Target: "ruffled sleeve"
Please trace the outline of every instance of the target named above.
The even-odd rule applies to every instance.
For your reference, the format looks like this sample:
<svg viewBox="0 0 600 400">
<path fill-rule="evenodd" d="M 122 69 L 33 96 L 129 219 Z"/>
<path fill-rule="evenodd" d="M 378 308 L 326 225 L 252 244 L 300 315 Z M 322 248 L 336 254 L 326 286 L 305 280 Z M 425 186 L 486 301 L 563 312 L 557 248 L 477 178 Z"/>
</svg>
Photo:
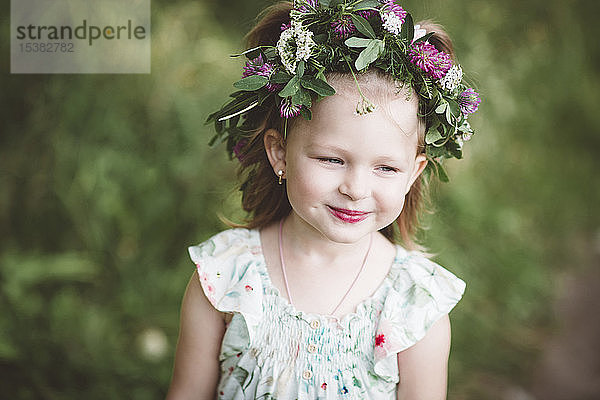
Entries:
<svg viewBox="0 0 600 400">
<path fill-rule="evenodd" d="M 241 314 L 246 323 L 249 339 L 252 338 L 262 315 L 262 308 L 263 286 L 260 273 L 257 266 L 260 243 L 255 243 L 252 236 L 253 232 L 245 229 L 232 229 L 219 233 L 201 244 L 188 247 L 189 255 L 197 268 L 201 285 L 206 296 L 212 305 L 219 311 Z"/>
<path fill-rule="evenodd" d="M 465 288 L 465 283 L 450 272 L 417 252 L 410 252 L 398 265 L 392 280 L 392 285 L 385 299 L 375 338 L 374 371 L 385 380 L 394 382 L 398 381 L 398 368 L 396 354 L 412 346 L 424 337 L 431 326 L 440 318 L 451 311 L 461 298 Z"/>
</svg>

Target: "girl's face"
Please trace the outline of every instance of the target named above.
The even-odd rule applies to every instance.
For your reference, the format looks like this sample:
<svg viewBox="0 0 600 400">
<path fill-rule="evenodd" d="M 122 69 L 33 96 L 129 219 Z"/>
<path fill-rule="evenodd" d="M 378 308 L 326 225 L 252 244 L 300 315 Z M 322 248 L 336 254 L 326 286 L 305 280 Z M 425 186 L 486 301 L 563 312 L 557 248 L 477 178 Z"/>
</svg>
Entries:
<svg viewBox="0 0 600 400">
<path fill-rule="evenodd" d="M 292 219 L 303 232 L 321 235 L 334 242 L 343 243 L 355 243 L 364 236 L 388 226 L 397 218 L 402 210 L 405 196 L 427 162 L 423 155 L 417 155 L 417 106 L 416 95 L 409 102 L 402 94 L 367 115 L 356 115 L 355 111 L 358 100 L 356 94 L 343 91 L 314 105 L 312 121 L 299 120 L 288 132 L 286 147 L 268 151 L 274 170 L 284 169 L 288 196 L 292 209 Z M 265 139 L 268 148 L 277 141 Z"/>
</svg>

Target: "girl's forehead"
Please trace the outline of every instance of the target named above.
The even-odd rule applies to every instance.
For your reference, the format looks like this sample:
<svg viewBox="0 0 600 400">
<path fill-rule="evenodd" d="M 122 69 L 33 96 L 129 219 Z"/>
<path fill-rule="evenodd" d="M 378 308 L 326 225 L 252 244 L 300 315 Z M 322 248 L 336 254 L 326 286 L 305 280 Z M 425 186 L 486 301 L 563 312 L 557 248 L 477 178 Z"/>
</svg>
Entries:
<svg viewBox="0 0 600 400">
<path fill-rule="evenodd" d="M 312 106 L 312 121 L 303 121 L 299 125 L 309 125 L 313 128 L 330 129 L 349 129 L 357 125 L 368 131 L 383 129 L 396 131 L 407 136 L 416 136 L 419 127 L 418 110 L 418 101 L 416 97 L 409 94 L 397 93 L 382 93 L 378 96 L 370 96 L 371 101 L 375 104 L 374 112 L 362 115 L 357 113 L 357 106 L 360 106 L 361 97 L 356 88 L 349 88 L 345 86 L 336 89 L 336 94 L 323 99 Z"/>
<path fill-rule="evenodd" d="M 356 114 L 356 105 L 360 99 L 360 95 L 355 95 L 353 91 L 342 91 L 324 99 L 313 106 L 313 117 L 311 121 L 298 120 L 289 133 L 288 144 L 295 149 L 335 148 L 354 153 L 362 153 L 366 156 L 398 158 L 405 159 L 416 154 L 418 139 L 417 132 L 418 128 L 417 107 L 413 102 L 401 96 L 391 99 L 386 103 L 376 103 L 376 110 L 368 114 L 360 115 Z"/>
</svg>

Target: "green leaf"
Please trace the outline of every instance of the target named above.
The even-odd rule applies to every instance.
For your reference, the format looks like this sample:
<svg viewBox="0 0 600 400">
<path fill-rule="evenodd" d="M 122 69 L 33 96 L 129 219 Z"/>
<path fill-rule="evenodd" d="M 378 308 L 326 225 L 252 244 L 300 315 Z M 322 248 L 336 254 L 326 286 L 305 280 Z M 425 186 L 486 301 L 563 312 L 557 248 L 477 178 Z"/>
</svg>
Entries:
<svg viewBox="0 0 600 400">
<path fill-rule="evenodd" d="M 414 35 L 414 23 L 412 17 L 410 13 L 407 13 L 406 17 L 401 29 L 400 36 L 401 39 L 406 41 L 410 44 L 412 42 Z"/>
<path fill-rule="evenodd" d="M 455 158 L 460 159 L 462 158 L 462 151 L 461 149 L 456 142 L 450 142 L 451 145 L 448 150 Z"/>
<path fill-rule="evenodd" d="M 281 97 L 289 97 L 294 95 L 300 88 L 300 82 L 297 76 L 294 76 L 287 84 L 279 93 L 280 98 Z"/>
<path fill-rule="evenodd" d="M 252 48 L 245 51 L 241 53 L 229 55 L 233 58 L 245 55 L 248 59 L 253 59 L 259 56 L 257 55 L 260 54 L 260 50 L 262 46 L 259 46 Z"/>
<path fill-rule="evenodd" d="M 239 89 L 246 91 L 254 91 L 259 89 L 265 86 L 268 82 L 268 78 L 263 76 L 257 75 L 253 75 L 242 79 L 234 83 L 233 86 Z"/>
<path fill-rule="evenodd" d="M 429 160 L 424 171 L 423 170 L 423 175 L 427 182 L 428 181 L 429 181 L 431 177 L 432 172 L 435 168 L 433 165 L 431 160 Z"/>
<path fill-rule="evenodd" d="M 235 128 L 236 128 L 241 116 L 239 114 L 229 119 L 228 121 L 230 129 Z"/>
<path fill-rule="evenodd" d="M 455 101 L 451 99 L 449 99 L 448 102 L 449 107 L 452 114 L 452 115 L 457 116 L 461 115 L 460 114 L 460 109 L 459 104 Z"/>
<path fill-rule="evenodd" d="M 310 121 L 312 118 L 312 114 L 310 109 L 305 107 L 302 107 L 300 111 L 301 114 L 305 120 Z"/>
<path fill-rule="evenodd" d="M 445 114 L 446 120 L 450 125 L 454 125 L 452 112 L 450 107 L 449 106 L 446 110 Z"/>
<path fill-rule="evenodd" d="M 301 104 L 305 106 L 310 108 L 312 104 L 312 100 L 310 95 L 308 91 L 302 88 L 296 92 L 292 97 L 292 103 L 295 104 Z"/>
<path fill-rule="evenodd" d="M 442 147 L 428 146 L 426 146 L 426 153 L 430 158 L 434 158 L 439 157 L 444 155 L 446 151 L 446 149 Z"/>
<path fill-rule="evenodd" d="M 210 140 L 208 144 L 211 147 L 213 147 L 218 139 L 219 139 L 219 134 L 215 134 Z"/>
<path fill-rule="evenodd" d="M 270 76 L 270 82 L 278 84 L 287 84 L 289 81 L 293 76 L 284 72 L 277 72 Z"/>
<path fill-rule="evenodd" d="M 249 92 L 243 92 L 247 95 L 237 97 L 229 102 L 218 111 L 214 114 L 219 118 L 233 111 L 237 110 L 242 109 L 258 99 L 257 93 Z"/>
<path fill-rule="evenodd" d="M 380 5 L 378 0 L 364 0 L 355 5 L 353 9 L 355 11 L 357 11 L 371 9 L 376 8 Z"/>
<path fill-rule="evenodd" d="M 321 80 L 326 81 L 326 76 L 325 78 L 324 69 L 326 68 L 322 67 L 324 68 L 319 69 L 316 75 L 315 76 L 316 78 Z"/>
<path fill-rule="evenodd" d="M 384 50 L 384 43 L 382 40 L 374 39 L 369 44 L 359 55 L 355 62 L 355 66 L 358 71 L 360 71 L 366 68 L 373 62 L 377 60 Z"/>
<path fill-rule="evenodd" d="M 330 96 L 335 94 L 335 89 L 329 85 L 326 81 L 309 76 L 305 76 L 301 81 L 302 87 L 309 89 L 321 96 Z"/>
<path fill-rule="evenodd" d="M 422 37 L 414 41 L 414 44 L 421 42 L 427 41 L 430 38 L 435 34 L 434 32 L 430 32 L 428 33 Z"/>
<path fill-rule="evenodd" d="M 230 94 L 229 97 L 236 98 L 238 97 L 247 95 L 247 93 L 246 91 L 240 90 L 241 91 L 236 91 Z"/>
<path fill-rule="evenodd" d="M 269 47 L 265 49 L 263 49 L 263 53 L 267 59 L 271 60 L 276 59 L 279 55 L 279 54 L 276 47 Z"/>
<path fill-rule="evenodd" d="M 326 42 L 328 37 L 328 35 L 326 34 L 318 34 L 313 36 L 313 41 L 318 44 L 322 44 Z"/>
<path fill-rule="evenodd" d="M 218 113 L 218 111 L 216 112 L 214 112 L 210 114 L 207 118 L 205 122 L 205 124 L 207 124 L 214 120 Z"/>
<path fill-rule="evenodd" d="M 425 140 L 426 144 L 431 144 L 443 138 L 441 134 L 435 129 L 429 129 L 427 133 L 426 132 Z"/>
<path fill-rule="evenodd" d="M 436 162 L 436 166 L 438 178 L 443 182 L 449 182 L 449 178 L 445 170 L 441 164 L 442 163 Z"/>
<path fill-rule="evenodd" d="M 257 93 L 258 97 L 258 101 L 259 105 L 262 105 L 266 99 L 267 99 L 272 96 L 274 94 L 268 91 L 260 91 Z"/>
<path fill-rule="evenodd" d="M 344 42 L 348 47 L 363 48 L 368 46 L 373 40 L 373 39 L 362 38 L 354 37 L 350 37 Z"/>
<path fill-rule="evenodd" d="M 436 107 L 435 111 L 437 114 L 441 114 L 445 113 L 446 110 L 448 106 L 449 105 L 445 102 Z"/>
<path fill-rule="evenodd" d="M 370 38 L 375 39 L 376 37 L 374 30 L 366 19 L 359 15 L 353 14 L 351 14 L 351 18 L 355 26 L 359 32 Z"/>
<path fill-rule="evenodd" d="M 220 136 L 222 136 L 225 129 L 224 128 L 224 122 L 218 121 L 216 121 L 215 124 L 215 128 L 217 132 L 218 132 Z"/>
<path fill-rule="evenodd" d="M 258 105 L 258 94 L 250 92 L 245 92 L 249 95 L 246 97 L 239 97 L 233 100 L 228 103 L 220 110 L 215 114 L 214 118 L 217 122 L 225 120 L 233 117 L 241 113 L 249 110 L 257 105 Z"/>
<path fill-rule="evenodd" d="M 296 70 L 296 75 L 298 78 L 302 78 L 303 74 L 304 76 L 305 66 L 305 62 L 306 61 L 302 60 L 300 62 L 299 60 Z"/>
</svg>

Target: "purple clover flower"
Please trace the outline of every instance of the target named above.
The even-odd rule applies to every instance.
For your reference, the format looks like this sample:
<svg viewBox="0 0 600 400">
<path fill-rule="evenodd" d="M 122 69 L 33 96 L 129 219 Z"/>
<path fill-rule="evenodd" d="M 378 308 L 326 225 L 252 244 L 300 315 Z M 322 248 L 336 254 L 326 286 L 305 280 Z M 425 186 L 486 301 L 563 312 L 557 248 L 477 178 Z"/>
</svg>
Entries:
<svg viewBox="0 0 600 400">
<path fill-rule="evenodd" d="M 281 32 L 285 31 L 286 30 L 291 28 L 291 22 L 289 23 L 283 23 L 280 28 Z"/>
<path fill-rule="evenodd" d="M 444 52 L 437 50 L 434 45 L 427 42 L 418 42 L 420 43 L 413 44 L 408 52 L 408 56 L 410 57 L 410 61 L 431 77 L 437 79 L 443 78 L 452 66 L 452 60 L 450 55 Z"/>
<path fill-rule="evenodd" d="M 345 39 L 349 37 L 353 33 L 356 31 L 356 28 L 352 21 L 351 17 L 347 15 L 344 15 L 341 20 L 337 20 L 331 23 L 331 26 L 339 39 Z"/>
<path fill-rule="evenodd" d="M 291 118 L 295 117 L 300 114 L 301 108 L 302 110 L 302 105 L 293 105 L 290 99 L 291 98 L 285 98 L 281 100 L 280 109 L 280 116 L 283 118 Z"/>
<path fill-rule="evenodd" d="M 317 9 L 319 1 L 317 0 L 305 0 L 306 3 L 310 5 L 313 9 Z M 309 9 L 305 6 L 303 5 L 299 7 L 298 8 L 297 10 L 303 13 L 305 13 L 309 12 Z"/>
<path fill-rule="evenodd" d="M 256 75 L 264 76 L 269 77 L 273 69 L 273 65 L 264 62 L 262 55 L 263 54 L 259 54 L 259 56 L 253 59 L 246 61 L 244 68 L 243 66 L 244 71 L 241 78 L 245 78 L 249 76 Z"/>
<path fill-rule="evenodd" d="M 368 20 L 369 19 L 376 14 L 377 14 L 377 11 L 373 10 L 360 10 L 362 11 L 357 11 L 356 14 L 357 14 Z"/>
<path fill-rule="evenodd" d="M 471 88 L 469 88 L 464 91 L 458 95 L 457 101 L 461 110 L 462 114 L 471 114 L 476 112 L 481 101 L 478 93 Z"/>
<path fill-rule="evenodd" d="M 387 0 L 383 5 L 382 10 L 384 10 L 387 12 L 392 12 L 404 23 L 407 13 L 402 7 L 394 2 L 394 0 Z"/>
<path fill-rule="evenodd" d="M 250 142 L 247 139 L 243 138 L 241 138 L 235 145 L 232 150 L 234 154 L 239 161 L 243 163 L 244 157 L 243 151 L 244 147 Z"/>
<path fill-rule="evenodd" d="M 261 68 L 264 63 L 262 56 L 263 55 L 259 55 L 259 56 L 253 59 L 247 60 L 244 67 L 243 68 L 242 78 L 245 78 L 249 76 L 255 75 L 259 74 L 257 72 Z"/>
<path fill-rule="evenodd" d="M 242 78 L 245 78 L 249 76 L 256 75 L 262 76 L 270 78 L 273 73 L 275 69 L 274 65 L 263 60 L 262 54 L 259 54 L 259 56 L 251 60 L 248 60 L 243 68 Z M 283 86 L 278 84 L 267 83 L 266 87 L 269 91 L 274 92 L 280 90 Z"/>
</svg>

